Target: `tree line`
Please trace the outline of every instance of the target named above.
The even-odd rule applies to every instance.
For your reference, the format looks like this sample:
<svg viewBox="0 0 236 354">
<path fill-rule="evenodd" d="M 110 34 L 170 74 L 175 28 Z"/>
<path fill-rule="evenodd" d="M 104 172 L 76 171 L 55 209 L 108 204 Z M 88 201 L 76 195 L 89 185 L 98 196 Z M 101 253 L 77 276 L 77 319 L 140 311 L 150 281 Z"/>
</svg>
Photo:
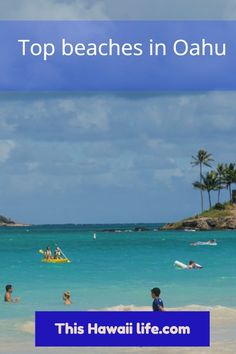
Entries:
<svg viewBox="0 0 236 354">
<path fill-rule="evenodd" d="M 229 202 L 233 203 L 232 202 L 232 185 L 236 183 L 236 163 L 218 163 L 216 167 L 212 170 L 212 164 L 214 161 L 212 154 L 204 150 L 199 150 L 196 155 L 197 156 L 192 156 L 191 164 L 193 167 L 198 166 L 199 168 L 199 180 L 193 183 L 193 187 L 200 191 L 201 199 L 201 210 L 203 213 L 204 207 L 204 203 L 203 194 L 205 191 L 208 195 L 209 204 L 209 208 L 213 207 L 212 206 L 212 192 L 217 192 L 217 197 L 218 203 L 220 203 L 221 193 L 222 189 L 227 189 L 229 192 Z M 211 170 L 204 173 L 203 171 L 203 167 L 211 168 Z"/>
</svg>

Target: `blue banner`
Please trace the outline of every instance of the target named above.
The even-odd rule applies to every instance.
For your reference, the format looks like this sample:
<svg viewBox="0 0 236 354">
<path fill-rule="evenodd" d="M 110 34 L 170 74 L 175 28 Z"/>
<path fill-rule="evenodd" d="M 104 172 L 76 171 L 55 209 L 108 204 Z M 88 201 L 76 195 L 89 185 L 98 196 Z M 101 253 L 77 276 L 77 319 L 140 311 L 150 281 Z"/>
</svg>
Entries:
<svg viewBox="0 0 236 354">
<path fill-rule="evenodd" d="M 63 346 L 94 347 L 100 346 L 109 347 L 131 347 L 140 346 L 144 347 L 167 346 L 188 346 L 210 346 L 210 316 L 209 312 L 112 312 L 92 312 L 36 312 L 35 316 L 36 326 L 36 337 L 35 342 L 36 346 L 49 347 L 65 347 Z"/>
<path fill-rule="evenodd" d="M 12 90 L 27 91 L 38 90 L 67 91 L 142 91 L 215 90 L 236 90 L 236 21 L 0 21 L 0 90 Z"/>
</svg>

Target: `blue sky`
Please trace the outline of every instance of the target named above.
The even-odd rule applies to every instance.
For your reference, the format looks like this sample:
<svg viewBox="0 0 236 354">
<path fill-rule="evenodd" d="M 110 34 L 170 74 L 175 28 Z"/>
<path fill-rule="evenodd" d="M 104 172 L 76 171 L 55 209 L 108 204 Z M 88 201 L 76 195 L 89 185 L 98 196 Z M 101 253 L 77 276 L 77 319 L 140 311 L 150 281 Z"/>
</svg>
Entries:
<svg viewBox="0 0 236 354">
<path fill-rule="evenodd" d="M 198 171 L 190 166 L 191 157 L 200 147 L 211 151 L 217 161 L 235 161 L 236 93 L 214 92 L 216 93 L 148 94 L 70 94 L 66 93 L 54 94 L 50 93 L 26 94 L 0 94 L 0 193 L 0 214 L 5 214 L 17 220 L 34 223 L 63 223 L 148 222 L 171 221 L 196 213 L 199 209 L 199 197 L 197 192 L 192 189 L 191 184 L 197 177 Z M 111 18 L 233 18 L 236 14 L 236 7 L 233 1 L 208 1 L 209 8 L 204 1 L 178 1 L 178 8 L 175 1 L 91 1 L 12 1 L 1 1 L 1 18 L 34 19 Z"/>
<path fill-rule="evenodd" d="M 167 95 L 128 94 L 122 95 L 102 94 L 78 95 L 46 94 L 2 94 L 0 101 L 0 129 L 1 133 L 0 146 L 0 182 L 3 187 L 0 192 L 1 204 L 1 212 L 21 220 L 35 223 L 52 222 L 132 222 L 165 221 L 180 218 L 199 210 L 199 198 L 197 192 L 192 189 L 191 184 L 197 177 L 197 171 L 190 166 L 191 155 L 201 148 L 205 148 L 213 153 L 216 161 L 235 161 L 235 127 L 236 93 L 210 93 Z"/>
</svg>

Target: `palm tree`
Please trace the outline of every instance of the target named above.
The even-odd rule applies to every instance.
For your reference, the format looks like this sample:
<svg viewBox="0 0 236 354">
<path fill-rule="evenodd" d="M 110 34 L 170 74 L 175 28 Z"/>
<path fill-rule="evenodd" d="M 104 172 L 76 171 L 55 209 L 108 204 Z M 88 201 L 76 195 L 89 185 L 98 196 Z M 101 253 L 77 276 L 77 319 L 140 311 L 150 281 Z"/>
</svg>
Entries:
<svg viewBox="0 0 236 354">
<path fill-rule="evenodd" d="M 203 183 L 198 181 L 196 181 L 193 183 L 193 187 L 196 189 L 200 190 L 201 194 L 202 208 L 203 210 L 203 192 L 205 191 L 205 187 Z"/>
<path fill-rule="evenodd" d="M 230 201 L 231 203 L 232 201 L 232 184 L 236 183 L 236 172 L 235 165 L 234 163 L 230 163 L 225 165 L 225 170 L 224 177 L 225 183 L 229 191 Z"/>
<path fill-rule="evenodd" d="M 202 150 L 199 150 L 196 156 L 192 156 L 193 161 L 191 163 L 192 166 L 199 166 L 200 171 L 200 185 L 202 184 L 203 166 L 211 167 L 211 162 L 214 161 L 212 157 L 212 154 L 208 153 L 206 150 L 200 149 Z M 201 209 L 203 213 L 204 204 L 203 206 L 203 190 L 202 188 L 198 188 L 200 189 L 201 197 Z M 197 188 L 196 186 L 195 188 Z"/>
<path fill-rule="evenodd" d="M 215 191 L 219 190 L 220 186 L 219 185 L 219 181 L 217 173 L 214 171 L 209 171 L 211 172 L 207 172 L 205 176 L 202 176 L 203 185 L 205 186 L 205 189 L 208 193 L 209 202 L 209 206 L 210 208 L 212 207 L 211 196 L 211 191 Z"/>
<path fill-rule="evenodd" d="M 224 180 L 225 172 L 226 167 L 224 163 L 219 163 L 216 168 L 216 172 L 218 176 L 219 183 L 218 194 L 218 203 L 220 203 L 220 195 L 221 189 L 225 188 Z"/>
<path fill-rule="evenodd" d="M 194 182 L 193 185 L 195 188 L 200 189 L 201 192 L 206 191 L 207 191 L 209 200 L 209 208 L 213 207 L 212 206 L 211 195 L 211 191 L 214 191 L 219 189 L 219 180 L 216 172 L 214 171 L 209 171 L 211 172 L 207 172 L 206 175 L 202 175 L 202 182 Z"/>
</svg>

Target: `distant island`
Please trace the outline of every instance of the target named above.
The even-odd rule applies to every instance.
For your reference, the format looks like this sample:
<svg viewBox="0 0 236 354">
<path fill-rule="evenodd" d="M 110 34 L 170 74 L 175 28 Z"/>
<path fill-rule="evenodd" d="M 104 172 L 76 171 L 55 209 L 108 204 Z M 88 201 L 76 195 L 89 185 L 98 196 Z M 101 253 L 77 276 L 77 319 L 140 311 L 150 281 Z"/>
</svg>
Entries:
<svg viewBox="0 0 236 354">
<path fill-rule="evenodd" d="M 25 224 L 16 222 L 11 219 L 4 216 L 0 215 L 0 227 L 19 227 L 30 226 L 29 224 Z"/>
<path fill-rule="evenodd" d="M 217 204 L 210 209 L 198 215 L 191 217 L 185 219 L 181 221 L 173 223 L 169 223 L 163 226 L 160 230 L 197 230 L 201 231 L 216 230 L 220 230 L 227 229 L 232 230 L 236 229 L 236 204 L 226 203 L 224 204 Z"/>
</svg>

